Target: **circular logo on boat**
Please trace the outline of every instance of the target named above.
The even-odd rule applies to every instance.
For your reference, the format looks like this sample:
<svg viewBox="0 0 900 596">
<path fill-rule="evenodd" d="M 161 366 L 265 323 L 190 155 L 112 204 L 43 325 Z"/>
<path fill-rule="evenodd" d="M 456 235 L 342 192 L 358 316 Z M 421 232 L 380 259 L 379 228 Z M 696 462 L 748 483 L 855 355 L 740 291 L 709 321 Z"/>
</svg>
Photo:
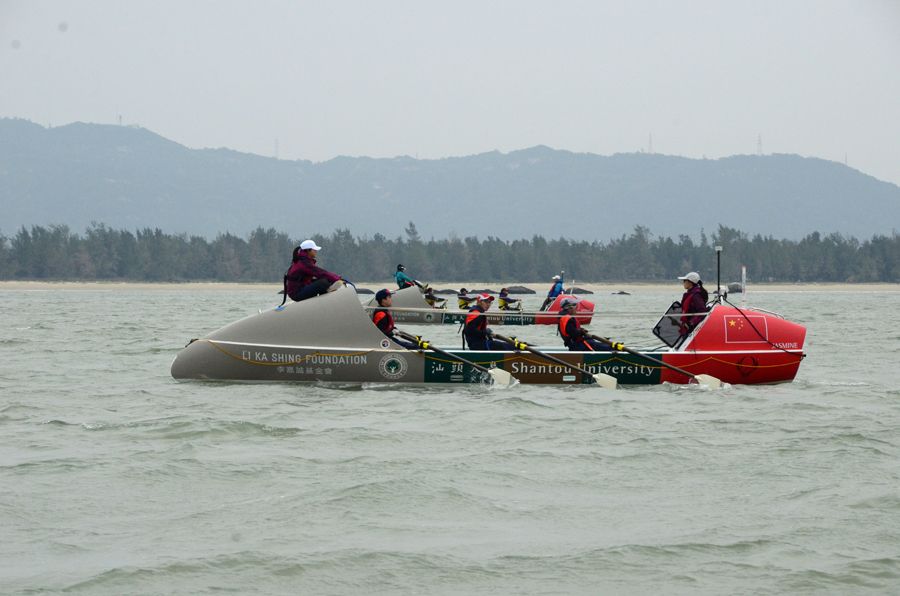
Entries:
<svg viewBox="0 0 900 596">
<path fill-rule="evenodd" d="M 383 357 L 379 363 L 379 370 L 383 377 L 387 379 L 394 380 L 402 378 L 406 374 L 408 367 L 407 361 L 402 355 L 396 354 L 388 354 Z"/>
<path fill-rule="evenodd" d="M 426 313 L 424 317 L 425 321 L 430 323 L 431 322 L 433 321 L 433 314 L 429 313 Z"/>
<path fill-rule="evenodd" d="M 384 348 L 386 349 L 390 347 L 390 341 L 387 339 L 382 339 L 380 344 L 382 348 Z"/>
</svg>

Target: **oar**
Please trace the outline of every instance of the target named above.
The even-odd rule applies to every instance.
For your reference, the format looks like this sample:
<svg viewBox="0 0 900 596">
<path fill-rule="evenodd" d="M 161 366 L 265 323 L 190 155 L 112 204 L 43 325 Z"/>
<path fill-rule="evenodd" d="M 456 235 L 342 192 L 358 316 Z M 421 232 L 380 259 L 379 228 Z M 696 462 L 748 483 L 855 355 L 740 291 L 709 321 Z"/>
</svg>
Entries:
<svg viewBox="0 0 900 596">
<path fill-rule="evenodd" d="M 610 339 L 592 334 L 586 334 L 587 337 L 609 344 L 614 350 L 626 352 L 635 355 L 684 375 L 692 379 L 700 385 L 712 388 L 717 388 L 721 387 L 722 383 L 719 379 L 710 375 L 704 374 L 695 375 L 685 370 L 648 355 L 629 348 L 618 342 L 614 342 Z"/>
<path fill-rule="evenodd" d="M 555 357 L 538 350 L 530 346 L 530 345 L 515 338 L 510 338 L 494 333 L 493 336 L 511 344 L 518 350 L 525 350 L 535 354 L 543 358 L 589 376 L 600 386 L 607 389 L 617 389 L 617 378 L 603 373 L 592 373 L 588 370 Z"/>
<path fill-rule="evenodd" d="M 488 368 L 438 348 L 432 346 L 430 342 L 422 340 L 421 337 L 406 333 L 395 329 L 395 333 L 403 338 L 416 343 L 421 348 L 430 350 L 445 357 L 470 366 L 481 372 L 488 374 L 494 384 L 501 386 L 508 386 L 518 381 L 508 372 L 499 368 Z"/>
</svg>

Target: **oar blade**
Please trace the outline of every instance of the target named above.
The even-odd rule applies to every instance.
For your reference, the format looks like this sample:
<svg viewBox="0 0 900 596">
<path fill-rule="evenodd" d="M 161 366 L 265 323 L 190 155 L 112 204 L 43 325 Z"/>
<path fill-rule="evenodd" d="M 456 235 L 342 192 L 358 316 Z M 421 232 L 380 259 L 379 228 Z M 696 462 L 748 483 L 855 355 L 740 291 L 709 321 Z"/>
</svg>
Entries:
<svg viewBox="0 0 900 596">
<path fill-rule="evenodd" d="M 617 388 L 617 379 L 613 376 L 602 373 L 592 374 L 592 376 L 596 384 L 603 388 L 607 389 L 616 390 Z"/>
<path fill-rule="evenodd" d="M 518 382 L 516 378 L 512 376 L 509 372 L 499 368 L 491 368 L 489 372 L 494 385 L 501 387 L 507 387 Z"/>
<path fill-rule="evenodd" d="M 722 382 L 717 378 L 710 375 L 704 374 L 698 374 L 693 377 L 693 380 L 697 382 L 700 385 L 712 389 L 717 389 L 722 386 Z"/>
</svg>

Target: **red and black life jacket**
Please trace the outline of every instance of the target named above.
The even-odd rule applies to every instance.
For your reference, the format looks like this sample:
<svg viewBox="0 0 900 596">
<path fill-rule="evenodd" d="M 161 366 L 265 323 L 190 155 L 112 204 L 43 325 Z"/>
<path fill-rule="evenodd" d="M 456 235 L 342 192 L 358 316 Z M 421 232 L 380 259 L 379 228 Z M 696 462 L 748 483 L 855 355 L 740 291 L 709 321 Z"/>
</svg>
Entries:
<svg viewBox="0 0 900 596">
<path fill-rule="evenodd" d="M 593 352 L 594 350 L 590 343 L 586 341 L 581 330 L 578 320 L 571 313 L 561 316 L 558 322 L 558 331 L 563 339 L 566 346 L 571 349 L 583 350 L 585 348 Z M 574 321 L 574 329 L 575 333 L 569 334 L 567 330 L 570 321 Z"/>
<path fill-rule="evenodd" d="M 469 313 L 466 318 L 463 330 L 463 336 L 470 349 L 477 350 L 483 350 L 488 349 L 487 342 L 487 319 L 482 308 L 476 305 L 470 309 Z"/>
<path fill-rule="evenodd" d="M 372 319 L 374 324 L 386 335 L 390 336 L 395 328 L 394 322 L 391 314 L 389 311 L 382 309 L 377 309 L 373 312 Z"/>
</svg>

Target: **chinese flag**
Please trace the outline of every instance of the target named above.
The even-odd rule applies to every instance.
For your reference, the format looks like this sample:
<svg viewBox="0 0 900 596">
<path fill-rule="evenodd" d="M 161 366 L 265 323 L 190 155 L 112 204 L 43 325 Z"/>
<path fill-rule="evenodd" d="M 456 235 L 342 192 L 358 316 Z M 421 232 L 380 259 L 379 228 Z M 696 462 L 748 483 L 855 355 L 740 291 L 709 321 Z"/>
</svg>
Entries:
<svg viewBox="0 0 900 596">
<path fill-rule="evenodd" d="M 766 343 L 768 338 L 766 319 L 762 316 L 755 316 L 727 315 L 724 317 L 725 331 L 725 339 L 726 343 L 751 343 L 755 342 Z"/>
</svg>

